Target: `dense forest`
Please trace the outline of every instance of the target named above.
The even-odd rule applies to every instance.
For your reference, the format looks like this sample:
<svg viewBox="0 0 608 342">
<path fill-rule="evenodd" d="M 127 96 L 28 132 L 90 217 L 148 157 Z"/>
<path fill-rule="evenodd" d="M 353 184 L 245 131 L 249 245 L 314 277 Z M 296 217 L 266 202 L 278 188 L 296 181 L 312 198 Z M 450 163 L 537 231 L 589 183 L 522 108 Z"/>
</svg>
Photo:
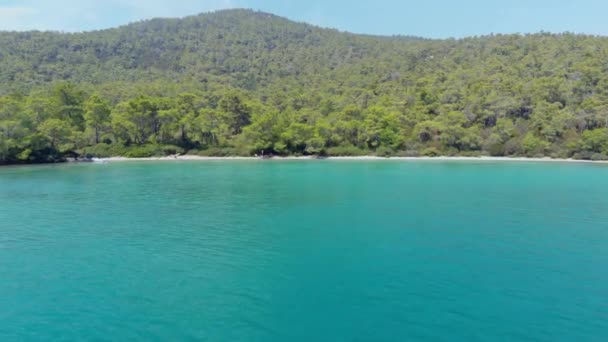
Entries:
<svg viewBox="0 0 608 342">
<path fill-rule="evenodd" d="M 392 37 L 357 35 L 294 22 L 266 13 L 243 10 L 227 10 L 179 19 L 156 19 L 107 30 L 79 33 L 35 32 L 0 32 L 0 163 L 58 162 L 68 157 L 147 156 L 186 153 L 217 156 L 265 154 L 286 155 L 378 155 L 425 156 L 448 155 L 543 156 L 600 160 L 608 158 L 608 38 L 569 34 L 496 35 L 461 39 L 435 40 L 396 36 Z"/>
</svg>

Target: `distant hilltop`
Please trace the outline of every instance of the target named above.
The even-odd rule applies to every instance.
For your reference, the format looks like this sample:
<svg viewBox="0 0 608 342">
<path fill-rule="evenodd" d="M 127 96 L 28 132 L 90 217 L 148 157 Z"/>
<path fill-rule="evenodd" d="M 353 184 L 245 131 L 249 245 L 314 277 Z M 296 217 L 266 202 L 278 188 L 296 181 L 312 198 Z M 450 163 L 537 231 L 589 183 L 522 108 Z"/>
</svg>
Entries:
<svg viewBox="0 0 608 342">
<path fill-rule="evenodd" d="M 217 77 L 237 87 L 249 89 L 267 86 L 287 76 L 306 84 L 314 83 L 316 75 L 338 79 L 346 74 L 361 74 L 364 84 L 431 75 L 432 70 L 438 68 L 449 72 L 454 69 L 482 71 L 494 62 L 510 65 L 516 64 L 530 73 L 523 72 L 525 77 L 533 76 L 538 66 L 521 60 L 527 56 L 541 63 L 558 63 L 555 67 L 564 67 L 564 72 L 587 57 L 585 48 L 591 49 L 588 53 L 601 53 L 608 44 L 607 38 L 569 34 L 501 35 L 461 39 L 434 40 L 402 36 L 389 37 L 353 34 L 292 21 L 272 14 L 242 9 L 230 9 L 176 19 L 151 19 L 111 29 L 80 33 L 39 32 L 0 32 L 0 94 L 13 90 L 25 90 L 57 81 L 68 81 L 76 83 L 101 83 L 119 81 L 168 80 L 185 79 L 203 81 Z"/>
</svg>

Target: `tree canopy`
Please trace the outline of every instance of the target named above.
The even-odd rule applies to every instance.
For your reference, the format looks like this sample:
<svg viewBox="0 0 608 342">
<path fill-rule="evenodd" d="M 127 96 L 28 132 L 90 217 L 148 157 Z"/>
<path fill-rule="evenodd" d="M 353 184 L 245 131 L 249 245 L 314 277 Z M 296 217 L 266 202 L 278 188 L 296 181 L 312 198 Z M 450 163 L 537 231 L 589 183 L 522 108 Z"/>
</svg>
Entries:
<svg viewBox="0 0 608 342">
<path fill-rule="evenodd" d="M 0 32 L 0 163 L 49 162 L 74 154 L 105 157 L 110 155 L 143 156 L 185 152 L 214 155 L 250 155 L 258 153 L 321 155 L 473 155 L 570 157 L 588 159 L 607 159 L 608 150 L 608 38 L 570 34 L 495 35 L 462 39 L 430 40 L 411 37 L 383 37 L 352 34 L 294 22 L 269 14 L 245 10 L 227 10 L 179 19 L 154 19 L 107 30 L 81 33 L 34 32 Z"/>
</svg>

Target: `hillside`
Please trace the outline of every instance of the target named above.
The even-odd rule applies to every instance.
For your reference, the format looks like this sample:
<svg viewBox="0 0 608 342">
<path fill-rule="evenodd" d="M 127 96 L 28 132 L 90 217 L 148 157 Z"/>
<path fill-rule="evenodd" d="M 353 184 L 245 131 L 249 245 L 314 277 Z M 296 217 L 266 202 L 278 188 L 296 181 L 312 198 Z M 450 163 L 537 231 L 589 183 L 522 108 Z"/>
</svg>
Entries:
<svg viewBox="0 0 608 342">
<path fill-rule="evenodd" d="M 357 35 L 295 22 L 269 14 L 244 10 L 227 10 L 179 19 L 154 19 L 107 30 L 72 34 L 49 32 L 0 32 L 0 163 L 55 161 L 74 154 L 138 156 L 188 151 L 205 154 L 253 154 L 264 150 L 275 154 L 488 155 L 548 156 L 605 159 L 608 151 L 608 38 L 567 34 L 500 35 L 453 40 L 429 40 L 411 37 L 385 37 Z"/>
<path fill-rule="evenodd" d="M 343 66 L 361 64 L 372 58 L 392 59 L 399 60 L 394 54 L 405 55 L 418 51 L 415 47 L 405 45 L 403 40 L 397 40 L 360 36 L 293 22 L 273 15 L 245 10 L 228 10 L 180 19 L 156 19 L 102 31 L 72 34 L 46 32 L 0 33 L 0 54 L 3 66 L 0 81 L 0 91 L 5 92 L 14 89 L 24 89 L 54 81 L 88 82 L 95 83 L 117 81 L 168 80 L 182 80 L 186 78 L 197 81 L 216 76 L 232 82 L 235 86 L 250 89 L 265 85 L 281 77 L 306 77 L 333 71 Z M 393 50 L 393 54 L 386 54 L 387 49 Z"/>
</svg>

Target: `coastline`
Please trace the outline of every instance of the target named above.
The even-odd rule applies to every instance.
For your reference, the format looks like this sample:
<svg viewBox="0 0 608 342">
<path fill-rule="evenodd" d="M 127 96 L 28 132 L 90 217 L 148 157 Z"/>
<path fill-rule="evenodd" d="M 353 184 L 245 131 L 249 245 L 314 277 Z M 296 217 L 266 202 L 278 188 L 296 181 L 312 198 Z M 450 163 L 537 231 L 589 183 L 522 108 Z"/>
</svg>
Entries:
<svg viewBox="0 0 608 342">
<path fill-rule="evenodd" d="M 149 157 L 141 158 L 112 157 L 106 158 L 93 158 L 92 162 L 100 163 L 115 162 L 159 161 L 211 161 L 250 160 L 270 161 L 293 160 L 318 160 L 341 161 L 472 161 L 495 162 L 536 162 L 559 163 L 576 163 L 599 164 L 608 164 L 608 161 L 599 161 L 572 159 L 555 159 L 547 157 L 543 158 L 511 157 L 491 157 L 487 156 L 477 157 L 451 157 L 447 156 L 431 157 L 389 157 L 367 156 L 336 156 L 328 157 L 306 156 L 289 156 L 283 157 L 277 156 L 268 158 L 252 157 L 240 157 L 236 156 L 230 157 L 213 157 L 185 155 L 183 156 Z"/>
</svg>

